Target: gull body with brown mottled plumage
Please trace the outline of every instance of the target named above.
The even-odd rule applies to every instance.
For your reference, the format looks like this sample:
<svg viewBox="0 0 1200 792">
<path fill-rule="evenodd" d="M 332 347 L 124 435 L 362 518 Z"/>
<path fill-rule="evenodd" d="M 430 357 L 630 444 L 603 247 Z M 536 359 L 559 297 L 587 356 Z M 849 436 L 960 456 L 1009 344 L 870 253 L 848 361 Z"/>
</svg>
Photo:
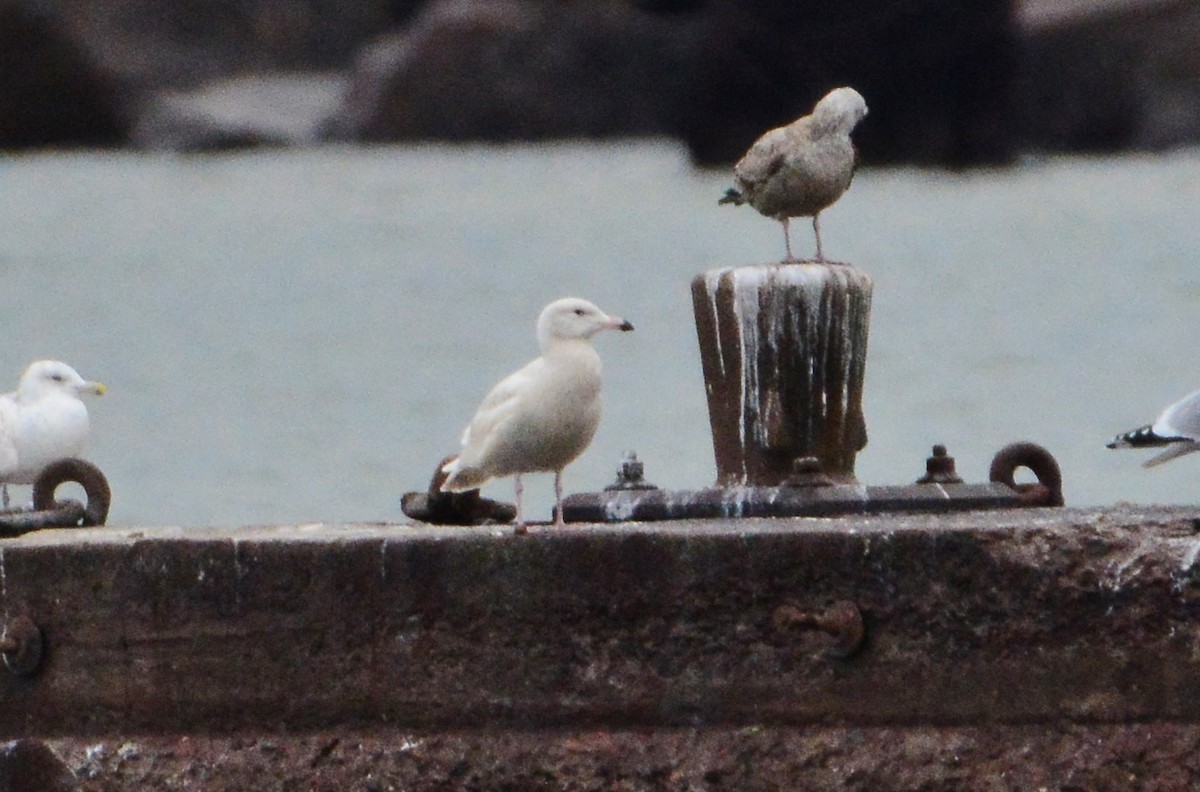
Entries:
<svg viewBox="0 0 1200 792">
<path fill-rule="evenodd" d="M 789 222 L 791 217 L 812 217 L 817 249 L 815 262 L 825 263 L 819 228 L 819 213 L 839 199 L 849 187 L 856 167 L 856 153 L 849 134 L 868 113 L 865 99 L 852 88 L 842 87 L 830 92 L 818 102 L 811 113 L 788 125 L 769 130 L 755 142 L 734 168 L 735 187 L 728 190 L 718 203 L 749 204 L 763 215 L 781 221 L 785 232 L 786 262 L 797 262 L 790 245 Z"/>
</svg>

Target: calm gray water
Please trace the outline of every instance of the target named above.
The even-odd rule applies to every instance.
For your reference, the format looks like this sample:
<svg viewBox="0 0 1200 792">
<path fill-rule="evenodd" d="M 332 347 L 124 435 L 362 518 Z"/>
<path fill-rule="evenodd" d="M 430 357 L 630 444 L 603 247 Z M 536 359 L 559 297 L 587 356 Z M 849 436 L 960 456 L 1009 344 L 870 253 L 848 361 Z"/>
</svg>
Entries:
<svg viewBox="0 0 1200 792">
<path fill-rule="evenodd" d="M 567 491 L 594 490 L 609 482 L 623 449 L 636 447 L 653 482 L 676 489 L 706 486 L 715 478 L 690 302 L 689 278 L 711 267 L 776 260 L 783 253 L 780 227 L 749 210 L 716 206 L 727 176 L 693 170 L 673 143 L 515 147 L 338 148 L 193 157 L 79 153 L 0 158 L 0 385 L 7 390 L 30 359 L 57 356 L 110 386 L 110 395 L 92 402 L 93 440 L 88 456 L 105 470 L 116 492 L 110 522 L 195 525 L 400 519 L 399 494 L 425 486 L 437 460 L 455 450 L 460 430 L 491 383 L 536 354 L 532 323 L 543 304 L 565 294 L 584 296 L 636 323 L 637 332 L 597 340 L 606 365 L 606 416 L 592 448 L 567 472 Z M 1199 387 L 1197 311 L 1200 299 L 1200 149 L 1158 156 L 1038 160 L 1011 169 L 954 174 L 908 169 L 866 170 L 822 222 L 827 253 L 869 271 L 876 283 L 866 401 L 870 444 L 859 457 L 858 476 L 867 483 L 908 483 L 920 474 L 931 443 L 947 443 L 966 479 L 983 481 L 993 452 L 1011 440 L 1034 439 L 1056 453 L 1065 471 L 1067 503 L 1200 502 L 1200 454 L 1148 472 L 1138 465 L 1145 454 L 1105 450 L 1110 435 L 1151 419 L 1169 402 Z M 550 476 L 528 481 L 533 516 L 549 516 Z M 807 227 L 796 224 L 797 250 L 812 248 Z M 491 496 L 511 497 L 510 481 L 489 484 Z"/>
</svg>

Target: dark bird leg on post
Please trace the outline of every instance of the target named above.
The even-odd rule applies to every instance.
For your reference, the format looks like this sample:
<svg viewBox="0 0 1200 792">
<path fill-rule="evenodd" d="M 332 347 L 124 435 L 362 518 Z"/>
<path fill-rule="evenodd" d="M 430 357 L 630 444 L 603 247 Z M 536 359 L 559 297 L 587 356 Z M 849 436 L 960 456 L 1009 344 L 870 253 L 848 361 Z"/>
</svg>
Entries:
<svg viewBox="0 0 1200 792">
<path fill-rule="evenodd" d="M 555 510 L 555 527 L 565 527 L 562 503 L 563 498 L 562 477 L 562 471 L 555 471 L 555 479 L 554 484 L 556 501 Z"/>
<path fill-rule="evenodd" d="M 815 261 L 819 263 L 824 263 L 825 259 L 823 253 L 819 229 L 819 212 L 814 214 L 812 222 L 816 241 L 816 256 Z"/>
<path fill-rule="evenodd" d="M 515 503 L 516 507 L 515 525 L 518 533 L 523 533 L 525 528 L 523 513 L 523 485 L 521 475 L 517 474 L 514 480 Z"/>
<path fill-rule="evenodd" d="M 790 218 L 785 216 L 781 220 L 785 236 L 785 242 L 786 256 L 784 260 L 785 263 L 793 262 L 797 260 L 794 256 L 790 244 L 790 234 L 789 230 Z"/>
</svg>

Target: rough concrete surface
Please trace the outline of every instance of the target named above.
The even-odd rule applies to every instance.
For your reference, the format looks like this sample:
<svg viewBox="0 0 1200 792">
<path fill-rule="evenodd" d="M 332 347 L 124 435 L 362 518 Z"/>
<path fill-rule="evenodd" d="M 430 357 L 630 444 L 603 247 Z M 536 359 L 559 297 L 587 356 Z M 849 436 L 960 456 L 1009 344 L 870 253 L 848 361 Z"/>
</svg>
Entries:
<svg viewBox="0 0 1200 792">
<path fill-rule="evenodd" d="M 0 674 L 0 734 L 46 740 L 88 790 L 226 789 L 1183 789 L 1196 785 L 1200 742 L 1200 509 L 1123 506 L 1101 510 L 1032 509 L 956 514 L 537 528 L 521 538 L 505 528 L 438 528 L 395 525 L 322 525 L 191 531 L 176 528 L 46 531 L 0 542 L 0 600 L 6 621 L 24 614 L 42 627 L 48 651 L 41 669 L 29 678 Z M 867 631 L 864 645 L 848 658 L 830 652 L 830 636 L 782 629 L 775 615 L 782 605 L 815 613 L 842 599 L 858 605 Z"/>
<path fill-rule="evenodd" d="M 975 728 L 844 728 L 775 729 L 756 726 L 716 729 L 460 732 L 451 733 L 326 731 L 300 736 L 191 737 L 157 736 L 95 741 L 55 740 L 50 743 L 79 777 L 81 792 L 123 792 L 127 790 L 304 792 L 398 792 L 402 790 L 610 790 L 614 792 L 641 790 L 839 790 L 869 792 L 880 790 L 1014 792 L 1037 790 L 1187 790 L 1200 784 L 1200 729 L 1178 724 L 1137 724 L 1129 726 L 1038 726 Z"/>
</svg>

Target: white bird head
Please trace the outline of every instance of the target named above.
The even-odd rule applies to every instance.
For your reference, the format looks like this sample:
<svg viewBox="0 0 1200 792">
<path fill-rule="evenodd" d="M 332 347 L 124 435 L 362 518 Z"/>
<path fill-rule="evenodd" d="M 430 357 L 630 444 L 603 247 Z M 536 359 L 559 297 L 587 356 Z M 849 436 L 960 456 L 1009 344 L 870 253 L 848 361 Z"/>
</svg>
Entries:
<svg viewBox="0 0 1200 792">
<path fill-rule="evenodd" d="M 587 300 L 567 297 L 557 300 L 546 306 L 540 314 L 537 324 L 537 335 L 540 347 L 544 350 L 556 341 L 575 339 L 587 339 L 599 332 L 607 329 L 629 331 L 634 329 L 631 323 L 621 318 L 608 315 Z"/>
<path fill-rule="evenodd" d="M 848 135 L 869 112 L 864 99 L 857 91 L 849 87 L 840 87 L 829 92 L 816 104 L 811 115 L 813 125 L 823 132 L 835 132 Z"/>
<path fill-rule="evenodd" d="M 85 394 L 103 395 L 106 391 L 106 386 L 102 383 L 84 380 L 72 367 L 60 361 L 48 360 L 41 360 L 30 364 L 20 378 L 16 397 L 23 402 L 31 402 L 55 393 L 62 393 L 75 397 Z"/>
</svg>

